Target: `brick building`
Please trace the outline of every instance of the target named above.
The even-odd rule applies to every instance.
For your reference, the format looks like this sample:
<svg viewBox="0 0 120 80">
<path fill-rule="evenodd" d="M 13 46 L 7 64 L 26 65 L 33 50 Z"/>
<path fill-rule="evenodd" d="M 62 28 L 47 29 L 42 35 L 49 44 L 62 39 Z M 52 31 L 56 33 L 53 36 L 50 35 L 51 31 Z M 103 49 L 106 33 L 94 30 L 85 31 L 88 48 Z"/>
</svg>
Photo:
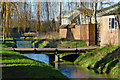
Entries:
<svg viewBox="0 0 120 80">
<path fill-rule="evenodd" d="M 64 38 L 72 40 L 72 39 L 77 40 L 82 40 L 86 42 L 88 46 L 96 44 L 94 43 L 96 42 L 100 42 L 101 47 L 102 46 L 107 45 L 111 45 L 120 46 L 120 2 L 116 4 L 106 8 L 102 10 L 99 10 L 96 15 L 97 17 L 97 22 L 99 25 L 98 24 L 95 30 L 95 24 L 94 26 L 95 21 L 93 16 L 91 19 L 91 23 L 93 24 L 89 24 L 90 20 L 90 17 L 86 16 L 86 19 L 85 19 L 81 17 L 83 15 L 78 11 L 80 10 L 74 10 L 70 13 L 66 15 L 62 18 L 62 25 L 60 27 L 59 32 L 59 36 L 62 38 Z M 80 22 L 76 22 L 77 24 L 80 23 L 79 25 L 73 24 L 72 25 L 72 20 L 76 19 L 76 17 L 80 17 L 78 18 Z M 114 15 L 117 14 L 119 15 Z"/>
<path fill-rule="evenodd" d="M 102 23 L 101 30 L 100 33 L 101 31 L 100 37 L 101 35 L 101 43 L 100 44 L 101 46 L 110 45 L 120 46 L 120 14 L 118 15 L 111 15 L 103 16 L 102 19 Z"/>
</svg>

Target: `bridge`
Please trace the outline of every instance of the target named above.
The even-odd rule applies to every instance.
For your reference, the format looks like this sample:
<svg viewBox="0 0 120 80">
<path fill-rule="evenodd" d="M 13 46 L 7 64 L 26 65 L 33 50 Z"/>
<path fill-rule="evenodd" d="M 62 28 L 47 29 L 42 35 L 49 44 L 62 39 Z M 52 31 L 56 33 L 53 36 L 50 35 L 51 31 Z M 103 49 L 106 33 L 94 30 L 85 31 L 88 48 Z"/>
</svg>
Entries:
<svg viewBox="0 0 120 80">
<path fill-rule="evenodd" d="M 97 46 L 88 46 L 90 47 L 86 47 L 72 48 L 4 48 L 5 50 L 9 50 L 13 51 L 20 52 L 23 54 L 28 53 L 41 54 L 62 54 L 62 53 L 67 54 L 71 54 L 75 53 L 73 54 L 87 52 L 101 47 Z"/>
<path fill-rule="evenodd" d="M 99 48 L 101 47 L 98 46 L 88 46 L 90 47 L 86 47 L 72 48 L 4 48 L 5 50 L 9 50 L 19 52 L 22 54 L 54 54 L 55 56 L 55 60 L 56 62 L 59 61 L 59 54 L 76 54 L 85 53 L 92 50 Z"/>
</svg>

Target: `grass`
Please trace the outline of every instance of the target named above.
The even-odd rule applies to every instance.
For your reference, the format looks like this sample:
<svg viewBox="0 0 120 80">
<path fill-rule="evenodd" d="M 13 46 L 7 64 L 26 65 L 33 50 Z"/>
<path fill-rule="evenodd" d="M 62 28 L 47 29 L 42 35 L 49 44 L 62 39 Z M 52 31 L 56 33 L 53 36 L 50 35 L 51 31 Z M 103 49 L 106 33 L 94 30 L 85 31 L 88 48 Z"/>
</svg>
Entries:
<svg viewBox="0 0 120 80">
<path fill-rule="evenodd" d="M 3 45 L 2 43 L 2 48 L 11 48 L 16 47 L 16 43 L 13 41 L 6 41 Z"/>
<path fill-rule="evenodd" d="M 8 40 L 13 40 L 13 38 L 11 37 L 7 37 L 4 39 Z M 2 40 L 3 38 L 3 36 L 0 36 L 0 40 Z"/>
<path fill-rule="evenodd" d="M 2 60 L 0 60 L 0 63 L 3 63 L 0 65 L 2 68 L 2 78 L 42 78 L 40 79 L 44 78 L 57 79 L 68 79 L 67 77 L 63 75 L 56 69 L 55 69 L 51 66 L 47 64 L 37 61 L 30 59 L 17 52 L 8 51 L 6 50 L 2 50 L 2 53 L 0 53 L 1 56 L 0 57 L 2 57 Z"/>
<path fill-rule="evenodd" d="M 36 41 L 32 43 L 34 45 L 38 48 L 70 48 L 83 47 L 87 46 L 87 44 L 83 41 L 78 41 L 72 40 L 68 41 L 56 40 L 47 41 L 43 40 L 44 41 Z M 76 44 L 77 44 L 77 45 L 76 46 Z"/>
<path fill-rule="evenodd" d="M 20 39 L 22 39 L 25 40 L 23 39 L 28 40 L 33 40 L 35 38 L 31 37 L 20 37 Z"/>
<path fill-rule="evenodd" d="M 68 41 L 62 41 L 58 46 L 58 48 L 69 48 L 67 47 L 71 48 L 82 47 L 84 47 L 88 45 L 83 41 L 79 41 L 72 40 Z"/>
<path fill-rule="evenodd" d="M 105 73 L 111 73 L 112 74 L 113 73 L 118 74 L 118 72 L 114 73 L 116 72 L 114 72 L 115 70 L 113 70 L 115 67 L 116 70 L 117 71 L 119 71 L 120 69 L 120 68 L 116 67 L 117 66 L 119 62 L 118 63 L 118 59 L 115 53 L 115 51 L 120 47 L 116 46 L 105 46 L 107 47 L 97 49 L 87 53 L 85 53 L 80 56 L 75 60 L 74 64 L 77 64 L 83 67 L 90 68 L 88 69 L 92 69 L 97 73 L 102 73 L 100 74 Z M 118 77 L 120 78 L 119 76 L 115 76 Z"/>
<path fill-rule="evenodd" d="M 110 74 L 115 75 L 112 77 L 116 78 L 117 76 L 120 80 L 120 74 L 119 76 L 120 72 L 120 63 L 118 63 L 115 65 L 116 66 L 112 68 L 110 72 Z"/>
</svg>

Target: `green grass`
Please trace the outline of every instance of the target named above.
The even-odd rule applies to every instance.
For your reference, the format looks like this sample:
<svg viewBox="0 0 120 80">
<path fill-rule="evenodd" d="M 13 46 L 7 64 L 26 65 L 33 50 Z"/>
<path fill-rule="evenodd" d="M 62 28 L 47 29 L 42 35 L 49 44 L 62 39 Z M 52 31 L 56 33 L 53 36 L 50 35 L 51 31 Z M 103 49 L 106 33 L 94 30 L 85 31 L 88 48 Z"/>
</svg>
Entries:
<svg viewBox="0 0 120 80">
<path fill-rule="evenodd" d="M 6 41 L 4 45 L 3 43 L 2 46 L 4 48 L 11 48 L 16 47 L 16 45 L 14 41 Z"/>
<path fill-rule="evenodd" d="M 74 64 L 78 64 L 80 66 L 85 67 L 91 69 L 92 69 L 97 73 L 110 73 L 115 66 L 119 63 L 116 54 L 115 56 L 115 51 L 120 47 L 116 46 L 105 46 L 107 47 L 97 49 L 87 53 L 85 53 L 80 56 L 75 60 Z M 116 68 L 119 70 L 120 70 L 120 68 Z M 119 74 L 117 73 L 115 73 L 115 74 Z M 114 74 L 114 70 L 113 72 Z"/>
<path fill-rule="evenodd" d="M 33 40 L 33 37 L 20 37 L 20 39 L 22 39 L 25 40 L 23 39 L 29 40 Z"/>
<path fill-rule="evenodd" d="M 62 41 L 58 46 L 58 48 L 69 48 L 67 47 L 71 48 L 82 47 L 84 47 L 88 45 L 83 41 L 79 41 L 72 40 L 68 41 Z"/>
<path fill-rule="evenodd" d="M 8 40 L 13 40 L 13 38 L 11 37 L 7 37 L 4 39 Z M 2 40 L 3 38 L 3 36 L 0 36 L 0 40 Z"/>
<path fill-rule="evenodd" d="M 2 78 L 43 78 L 58 79 L 67 79 L 67 77 L 66 77 L 60 73 L 57 69 L 55 69 L 51 66 L 47 64 L 41 62 L 35 61 L 26 57 L 21 54 L 17 52 L 8 51 L 6 50 L 2 50 L 2 53 L 0 53 L 1 56 L 0 57 L 2 57 L 2 62 L 0 59 L 0 63 L 2 63 L 2 65 L 0 65 L 2 68 Z"/>
<path fill-rule="evenodd" d="M 13 40 L 13 37 L 6 37 L 6 40 Z"/>
<path fill-rule="evenodd" d="M 88 45 L 83 41 L 74 41 L 76 40 L 64 41 L 60 40 L 58 41 L 55 40 L 51 41 L 36 41 L 31 44 L 36 45 L 37 48 L 69 48 L 67 47 L 71 48 L 82 47 L 84 47 Z M 76 44 L 77 42 L 77 46 Z"/>
<path fill-rule="evenodd" d="M 49 39 L 60 39 L 60 37 L 58 36 L 50 36 L 45 38 Z"/>
<path fill-rule="evenodd" d="M 2 48 L 11 48 L 16 47 L 16 43 L 13 41 L 6 41 L 3 45 L 2 43 Z"/>
<path fill-rule="evenodd" d="M 116 78 L 117 76 L 120 80 L 120 74 L 119 76 L 120 72 L 120 63 L 118 63 L 115 65 L 116 66 L 112 68 L 110 72 L 110 74 L 115 75 L 112 77 Z"/>
</svg>

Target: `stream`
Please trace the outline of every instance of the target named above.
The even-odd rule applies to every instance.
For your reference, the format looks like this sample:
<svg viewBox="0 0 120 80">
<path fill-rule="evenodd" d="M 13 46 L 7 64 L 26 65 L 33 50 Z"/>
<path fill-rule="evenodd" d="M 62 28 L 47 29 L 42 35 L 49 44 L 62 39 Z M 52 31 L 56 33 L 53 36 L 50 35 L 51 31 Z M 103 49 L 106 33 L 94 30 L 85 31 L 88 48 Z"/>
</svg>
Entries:
<svg viewBox="0 0 120 80">
<path fill-rule="evenodd" d="M 85 67 L 85 69 L 80 67 L 73 64 L 63 64 L 55 63 L 55 66 L 52 67 L 56 68 L 57 65 L 57 69 L 63 74 L 65 75 L 70 79 L 72 79 L 79 78 L 77 79 L 82 78 L 88 79 L 91 78 L 102 78 L 102 80 L 106 78 L 111 78 L 110 75 L 106 74 L 98 74 L 96 73 L 92 70 L 87 70 Z M 49 64 L 49 56 L 45 54 L 23 54 L 23 55 L 28 57 L 29 58 L 39 61 L 43 62 L 47 64 Z M 16 41 L 17 48 L 31 48 L 32 46 L 30 42 L 28 41 Z"/>
</svg>

